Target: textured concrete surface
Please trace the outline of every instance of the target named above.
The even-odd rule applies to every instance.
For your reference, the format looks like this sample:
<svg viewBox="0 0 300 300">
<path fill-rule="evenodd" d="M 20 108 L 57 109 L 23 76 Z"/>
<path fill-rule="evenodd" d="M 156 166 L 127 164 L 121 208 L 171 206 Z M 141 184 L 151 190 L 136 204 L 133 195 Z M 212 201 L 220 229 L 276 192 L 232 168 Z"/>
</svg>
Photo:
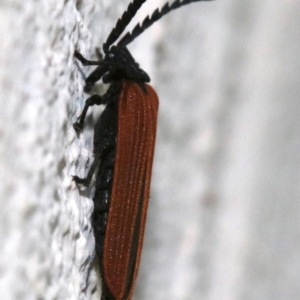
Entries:
<svg viewBox="0 0 300 300">
<path fill-rule="evenodd" d="M 192 4 L 173 13 L 147 31 L 129 47 L 134 56 L 151 77 L 160 99 L 158 134 L 149 211 L 142 262 L 134 299 L 177 300 L 298 300 L 300 296 L 299 224 L 300 114 L 299 96 L 300 92 L 300 5 L 298 1 L 255 1 L 224 0 Z M 101 288 L 94 259 L 94 240 L 90 223 L 93 189 L 78 190 L 70 178 L 72 174 L 85 175 L 92 160 L 92 130 L 101 108 L 91 113 L 83 134 L 78 139 L 71 125 L 80 113 L 87 95 L 83 93 L 83 78 L 92 69 L 84 68 L 74 62 L 72 55 L 75 47 L 88 57 L 94 56 L 95 47 L 100 46 L 129 2 L 113 0 L 64 1 L 2 0 L 0 4 L 0 202 L 0 299 L 10 300 L 21 299 L 99 299 Z M 150 1 L 133 23 L 165 1 Z"/>
</svg>

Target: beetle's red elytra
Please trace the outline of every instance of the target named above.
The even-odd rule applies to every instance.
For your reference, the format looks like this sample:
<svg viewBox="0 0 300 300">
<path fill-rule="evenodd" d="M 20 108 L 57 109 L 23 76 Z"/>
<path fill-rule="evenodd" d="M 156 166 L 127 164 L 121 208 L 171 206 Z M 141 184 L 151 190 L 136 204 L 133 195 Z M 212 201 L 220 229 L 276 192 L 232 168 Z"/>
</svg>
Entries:
<svg viewBox="0 0 300 300">
<path fill-rule="evenodd" d="M 158 98 L 154 90 L 146 84 L 147 94 L 135 83 L 129 82 L 125 82 L 122 88 L 119 100 L 118 123 L 118 138 L 116 150 L 114 173 L 110 203 L 111 201 L 106 230 L 107 237 L 104 242 L 103 261 L 103 269 L 106 282 L 108 288 L 116 299 L 130 299 L 137 274 L 141 254 L 144 231 L 150 188 L 152 166 L 155 141 L 158 106 Z M 129 288 L 127 282 L 132 282 Z"/>
</svg>

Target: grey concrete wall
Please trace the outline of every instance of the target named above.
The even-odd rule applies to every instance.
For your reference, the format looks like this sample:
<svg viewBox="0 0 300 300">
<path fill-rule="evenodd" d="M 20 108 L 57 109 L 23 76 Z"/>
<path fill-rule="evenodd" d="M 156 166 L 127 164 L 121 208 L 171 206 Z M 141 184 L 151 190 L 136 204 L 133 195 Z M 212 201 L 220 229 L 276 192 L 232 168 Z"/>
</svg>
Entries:
<svg viewBox="0 0 300 300">
<path fill-rule="evenodd" d="M 300 1 L 250 1 L 225 0 L 192 4 L 173 13 L 147 31 L 129 49 L 149 75 L 160 99 L 158 134 L 148 219 L 141 267 L 133 299 L 212 300 L 298 300 L 300 296 L 299 224 L 300 106 L 298 99 L 300 87 L 300 32 Z M 82 92 L 83 78 L 91 69 L 79 67 L 71 57 L 75 47 L 88 57 L 94 56 L 94 48 L 101 45 L 129 1 L 103 0 L 75 1 L 35 1 L 1 0 L 0 5 L 0 182 L 0 289 L 1 299 L 99 299 L 101 289 L 94 261 L 94 240 L 89 218 L 92 211 L 92 189 L 78 191 L 71 179 L 72 174 L 85 175 L 92 160 L 92 129 L 100 110 L 93 111 L 83 134 L 77 138 L 71 125 L 80 113 L 87 95 Z M 137 20 L 165 2 L 149 0 Z"/>
</svg>

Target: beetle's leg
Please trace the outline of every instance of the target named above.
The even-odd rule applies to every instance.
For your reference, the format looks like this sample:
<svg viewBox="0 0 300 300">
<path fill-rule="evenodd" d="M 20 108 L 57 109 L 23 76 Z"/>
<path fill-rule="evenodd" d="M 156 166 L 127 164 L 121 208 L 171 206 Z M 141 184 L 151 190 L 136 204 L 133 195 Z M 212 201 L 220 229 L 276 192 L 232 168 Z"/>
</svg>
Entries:
<svg viewBox="0 0 300 300">
<path fill-rule="evenodd" d="M 88 93 L 89 92 L 91 91 L 95 83 L 96 82 L 101 79 L 101 78 L 108 70 L 108 63 L 100 59 L 99 61 L 94 61 L 88 60 L 82 56 L 82 54 L 75 50 L 74 54 L 75 58 L 79 60 L 84 66 L 92 65 L 96 65 L 98 66 L 85 80 L 85 84 L 84 91 Z"/>
<path fill-rule="evenodd" d="M 85 105 L 80 117 L 79 121 L 74 123 L 73 126 L 76 132 L 79 133 L 83 128 L 84 122 L 88 109 L 90 106 L 103 104 L 103 101 L 101 96 L 96 94 L 86 100 Z"/>
<path fill-rule="evenodd" d="M 85 178 L 81 178 L 77 176 L 73 176 L 73 180 L 78 184 L 81 184 L 85 186 L 89 186 L 92 179 L 94 173 L 96 169 L 100 159 L 100 155 L 97 155 L 94 160 L 92 165 L 89 171 L 87 176 Z"/>
<path fill-rule="evenodd" d="M 96 94 L 95 94 L 86 100 L 84 108 L 80 117 L 79 121 L 74 123 L 73 126 L 76 132 L 79 133 L 83 129 L 85 117 L 89 107 L 95 105 L 107 104 L 108 103 L 110 99 L 112 99 L 117 96 L 119 92 L 122 85 L 121 83 L 113 83 L 115 84 L 111 84 L 106 93 L 101 96 Z"/>
<path fill-rule="evenodd" d="M 86 66 L 91 65 L 100 65 L 102 64 L 101 60 L 97 61 L 94 61 L 88 60 L 85 58 L 84 58 L 82 54 L 76 50 L 75 49 L 74 56 L 75 58 L 79 60 L 82 64 L 82 65 Z"/>
</svg>

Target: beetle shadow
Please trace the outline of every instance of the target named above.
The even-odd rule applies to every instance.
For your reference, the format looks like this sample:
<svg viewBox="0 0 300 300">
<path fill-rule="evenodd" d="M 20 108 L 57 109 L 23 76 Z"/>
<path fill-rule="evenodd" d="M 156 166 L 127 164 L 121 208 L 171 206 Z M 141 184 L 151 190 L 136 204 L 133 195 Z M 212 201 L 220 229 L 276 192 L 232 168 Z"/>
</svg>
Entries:
<svg viewBox="0 0 300 300">
<path fill-rule="evenodd" d="M 84 69 L 85 65 L 84 67 L 81 63 L 80 64 L 76 58 L 74 58 L 75 60 L 75 64 L 84 82 L 86 80 L 87 76 L 85 74 Z"/>
</svg>

